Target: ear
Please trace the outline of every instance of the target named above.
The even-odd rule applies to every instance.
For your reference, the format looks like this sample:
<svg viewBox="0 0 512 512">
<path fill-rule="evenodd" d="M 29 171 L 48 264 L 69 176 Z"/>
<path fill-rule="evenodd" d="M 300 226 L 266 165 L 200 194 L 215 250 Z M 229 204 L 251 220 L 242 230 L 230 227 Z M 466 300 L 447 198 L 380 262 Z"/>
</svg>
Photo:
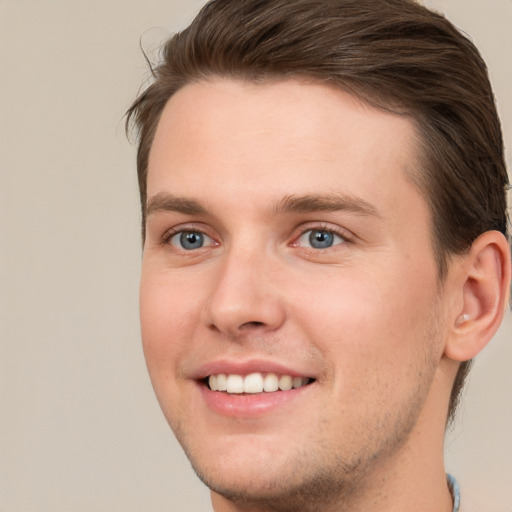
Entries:
<svg viewBox="0 0 512 512">
<path fill-rule="evenodd" d="M 458 281 L 461 285 L 462 299 L 450 320 L 450 334 L 445 349 L 445 355 L 452 360 L 465 361 L 473 358 L 486 346 L 499 327 L 508 304 L 510 290 L 511 270 L 511 259 L 509 243 L 503 234 L 497 231 L 490 231 L 482 234 L 474 241 L 469 252 L 463 256 L 462 260 L 456 259 L 462 278 Z"/>
</svg>

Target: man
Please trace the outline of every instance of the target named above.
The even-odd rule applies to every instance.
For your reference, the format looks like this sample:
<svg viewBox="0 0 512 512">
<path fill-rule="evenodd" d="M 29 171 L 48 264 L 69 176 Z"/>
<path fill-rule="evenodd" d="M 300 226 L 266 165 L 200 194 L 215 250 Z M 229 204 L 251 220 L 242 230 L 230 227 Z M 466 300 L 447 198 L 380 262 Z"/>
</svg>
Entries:
<svg viewBox="0 0 512 512">
<path fill-rule="evenodd" d="M 485 67 L 475 47 L 442 17 L 409 0 L 215 0 L 207 4 L 189 28 L 168 40 L 152 84 L 135 102 L 128 115 L 139 131 L 138 170 L 142 204 L 144 249 L 140 297 L 143 344 L 150 376 L 162 410 L 200 478 L 210 487 L 214 511 L 450 511 L 459 509 L 458 485 L 443 469 L 444 429 L 454 413 L 470 361 L 485 347 L 499 326 L 507 305 L 511 274 L 506 205 L 507 180 L 500 127 Z"/>
</svg>

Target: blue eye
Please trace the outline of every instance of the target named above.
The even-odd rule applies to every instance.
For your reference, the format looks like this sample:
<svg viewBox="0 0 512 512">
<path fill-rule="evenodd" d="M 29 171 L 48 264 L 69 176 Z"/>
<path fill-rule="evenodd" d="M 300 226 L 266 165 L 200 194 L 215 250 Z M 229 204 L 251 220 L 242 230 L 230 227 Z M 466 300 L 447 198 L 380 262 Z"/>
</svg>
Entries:
<svg viewBox="0 0 512 512">
<path fill-rule="evenodd" d="M 342 237 L 331 231 L 320 229 L 316 229 L 314 230 L 309 230 L 303 233 L 299 239 L 299 246 L 308 246 L 315 249 L 324 249 L 329 248 L 335 245 L 339 245 L 345 241 Z"/>
<path fill-rule="evenodd" d="M 182 231 L 175 234 L 170 238 L 169 243 L 176 248 L 185 250 L 189 251 L 201 248 L 207 245 L 211 245 L 213 241 L 210 237 L 200 232 L 196 231 Z"/>
</svg>

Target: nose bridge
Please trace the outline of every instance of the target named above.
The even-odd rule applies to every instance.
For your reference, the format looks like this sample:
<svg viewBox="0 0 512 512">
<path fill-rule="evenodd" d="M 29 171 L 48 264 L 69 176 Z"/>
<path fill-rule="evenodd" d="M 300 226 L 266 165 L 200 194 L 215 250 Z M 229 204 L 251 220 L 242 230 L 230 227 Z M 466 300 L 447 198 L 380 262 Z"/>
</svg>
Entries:
<svg viewBox="0 0 512 512">
<path fill-rule="evenodd" d="M 277 263 L 271 252 L 267 250 L 264 243 L 253 245 L 244 242 L 234 244 L 226 250 L 214 281 L 208 303 L 206 314 L 206 319 L 209 326 L 232 336 L 255 330 L 266 331 L 277 329 L 284 320 L 284 305 L 280 299 L 278 289 L 273 281 Z"/>
</svg>

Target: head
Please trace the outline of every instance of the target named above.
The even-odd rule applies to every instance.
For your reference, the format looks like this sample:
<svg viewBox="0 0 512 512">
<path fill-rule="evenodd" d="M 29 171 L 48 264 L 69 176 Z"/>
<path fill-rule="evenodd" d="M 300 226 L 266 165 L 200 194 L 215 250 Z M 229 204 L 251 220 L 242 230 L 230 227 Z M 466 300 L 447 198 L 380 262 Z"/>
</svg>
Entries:
<svg viewBox="0 0 512 512">
<path fill-rule="evenodd" d="M 408 124 L 413 134 L 415 165 L 404 165 L 407 179 L 427 205 L 430 244 L 436 269 L 437 286 L 441 288 L 454 261 L 470 251 L 475 241 L 486 232 L 497 231 L 508 237 L 506 195 L 508 180 L 504 161 L 501 130 L 485 65 L 474 45 L 445 19 L 410 0 L 383 0 L 377 3 L 373 0 L 299 0 L 292 2 L 285 0 L 214 0 L 206 5 L 188 28 L 172 37 L 163 48 L 162 62 L 152 69 L 154 79 L 129 110 L 128 121 L 133 121 L 140 135 L 137 162 L 142 210 L 143 232 L 145 239 L 148 208 L 148 170 L 157 130 L 167 105 L 175 95 L 224 80 L 269 88 L 292 81 L 311 87 L 324 87 L 334 95 L 336 91 L 362 105 Z M 447 417 L 452 418 L 470 364 L 470 360 L 461 362 L 456 373 L 448 403 Z M 439 313 L 435 307 L 427 312 L 433 320 Z"/>
<path fill-rule="evenodd" d="M 162 51 L 162 62 L 152 69 L 154 81 L 138 98 L 128 113 L 128 121 L 134 121 L 140 136 L 137 163 L 142 213 L 142 227 L 144 236 L 147 194 L 146 187 L 149 154 L 160 116 L 168 100 L 185 85 L 216 76 L 242 79 L 258 83 L 293 77 L 305 77 L 347 91 L 371 105 L 412 118 L 418 130 L 422 167 L 410 175 L 430 207 L 432 218 L 432 242 L 435 250 L 440 280 L 444 278 L 450 256 L 466 252 L 479 234 L 494 229 L 508 236 L 507 198 L 508 178 L 505 165 L 501 129 L 485 64 L 475 46 L 441 15 L 432 12 L 410 0 L 384 0 L 376 9 L 374 0 L 352 0 L 325 2 L 313 0 L 256 2 L 249 1 L 216 1 L 208 3 L 188 28 L 169 39 Z M 461 363 L 454 385 L 450 403 L 449 418 L 453 417 L 471 361 Z"/>
</svg>

